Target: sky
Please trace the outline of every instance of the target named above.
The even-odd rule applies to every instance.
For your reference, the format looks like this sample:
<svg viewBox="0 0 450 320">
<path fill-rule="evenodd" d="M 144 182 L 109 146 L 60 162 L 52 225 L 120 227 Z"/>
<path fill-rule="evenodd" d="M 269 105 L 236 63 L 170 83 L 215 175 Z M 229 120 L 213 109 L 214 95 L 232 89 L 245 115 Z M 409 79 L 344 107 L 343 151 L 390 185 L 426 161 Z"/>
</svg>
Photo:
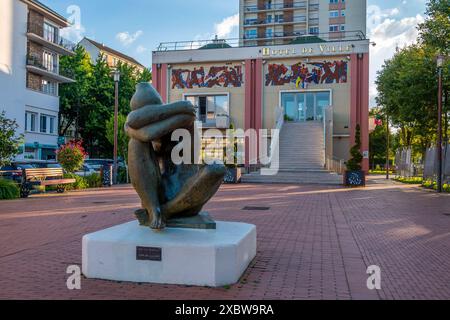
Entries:
<svg viewBox="0 0 450 320">
<path fill-rule="evenodd" d="M 126 0 L 39 0 L 70 20 L 74 26 L 64 32 L 63 36 L 75 42 L 80 40 L 85 36 L 95 40 L 133 57 L 146 66 L 151 67 L 151 52 L 157 48 L 160 42 L 165 42 L 191 40 L 205 40 L 213 38 L 216 34 L 221 38 L 238 38 L 238 20 L 239 0 Z M 371 41 L 375 42 L 377 46 L 371 48 L 370 89 L 371 107 L 376 106 L 375 99 L 377 93 L 375 84 L 376 74 L 385 60 L 391 58 L 396 48 L 414 43 L 418 35 L 417 26 L 425 18 L 426 0 L 368 0 L 368 28 L 367 33 Z"/>
</svg>

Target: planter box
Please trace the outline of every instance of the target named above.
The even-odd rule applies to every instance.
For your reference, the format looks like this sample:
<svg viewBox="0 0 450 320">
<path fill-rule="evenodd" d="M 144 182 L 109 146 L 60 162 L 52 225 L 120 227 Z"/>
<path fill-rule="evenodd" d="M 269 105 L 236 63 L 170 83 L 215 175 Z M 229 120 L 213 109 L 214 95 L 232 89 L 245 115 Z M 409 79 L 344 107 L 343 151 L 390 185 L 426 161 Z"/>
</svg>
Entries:
<svg viewBox="0 0 450 320">
<path fill-rule="evenodd" d="M 366 184 L 366 175 L 364 171 L 346 171 L 344 174 L 344 185 L 348 187 L 364 187 Z"/>
<path fill-rule="evenodd" d="M 226 173 L 224 179 L 224 183 L 229 184 L 236 184 L 241 182 L 241 178 L 242 174 L 241 168 L 229 168 L 227 167 L 226 169 Z"/>
</svg>

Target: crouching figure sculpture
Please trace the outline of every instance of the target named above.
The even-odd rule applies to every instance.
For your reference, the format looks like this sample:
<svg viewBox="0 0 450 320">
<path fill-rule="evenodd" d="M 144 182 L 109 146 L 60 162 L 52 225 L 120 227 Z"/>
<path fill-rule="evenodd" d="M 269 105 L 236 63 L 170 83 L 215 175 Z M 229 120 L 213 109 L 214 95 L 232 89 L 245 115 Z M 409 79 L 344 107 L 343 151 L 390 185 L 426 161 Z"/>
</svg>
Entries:
<svg viewBox="0 0 450 320">
<path fill-rule="evenodd" d="M 182 101 L 164 105 L 160 94 L 148 83 L 140 83 L 131 101 L 131 112 L 128 117 L 125 127 L 125 131 L 130 138 L 128 154 L 129 173 L 133 186 L 136 190 L 142 202 L 143 209 L 137 211 L 136 215 L 141 225 L 147 226 L 155 230 L 163 230 L 170 219 L 194 217 L 200 213 L 203 207 L 214 195 L 222 184 L 225 173 L 225 167 L 219 164 L 211 165 L 205 165 L 187 164 L 175 165 L 171 158 L 172 150 L 178 143 L 171 141 L 172 133 L 178 129 L 188 129 L 193 135 L 196 117 L 194 105 L 187 101 Z"/>
</svg>

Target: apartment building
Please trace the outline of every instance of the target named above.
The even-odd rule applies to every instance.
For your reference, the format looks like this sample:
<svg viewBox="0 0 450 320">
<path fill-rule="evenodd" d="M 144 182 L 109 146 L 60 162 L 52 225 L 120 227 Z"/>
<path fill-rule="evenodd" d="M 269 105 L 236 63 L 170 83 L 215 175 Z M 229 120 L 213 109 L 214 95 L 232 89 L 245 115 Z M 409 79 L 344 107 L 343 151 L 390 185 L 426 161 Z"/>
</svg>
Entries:
<svg viewBox="0 0 450 320">
<path fill-rule="evenodd" d="M 0 109 L 5 111 L 8 118 L 15 119 L 19 125 L 18 134 L 23 134 L 25 138 L 21 153 L 16 159 L 52 160 L 56 158 L 55 151 L 58 147 L 59 84 L 75 82 L 59 68 L 59 61 L 61 56 L 73 54 L 74 44 L 61 37 L 59 31 L 69 25 L 66 19 L 37 0 L 1 0 L 0 5 L 1 18 L 0 26 Z"/>
<path fill-rule="evenodd" d="M 302 36 L 311 35 L 317 37 L 319 41 L 348 38 L 350 33 L 361 33 L 363 38 L 366 32 L 366 14 L 367 0 L 240 0 L 240 39 L 243 39 L 241 45 L 249 46 L 291 44 L 301 41 Z"/>
<path fill-rule="evenodd" d="M 87 38 L 81 40 L 79 44 L 84 47 L 89 54 L 91 58 L 91 62 L 95 65 L 97 58 L 102 54 L 107 63 L 111 68 L 115 68 L 118 63 L 126 64 L 132 66 L 136 68 L 136 72 L 142 73 L 146 67 L 133 58 L 109 47 L 103 44 Z"/>
</svg>

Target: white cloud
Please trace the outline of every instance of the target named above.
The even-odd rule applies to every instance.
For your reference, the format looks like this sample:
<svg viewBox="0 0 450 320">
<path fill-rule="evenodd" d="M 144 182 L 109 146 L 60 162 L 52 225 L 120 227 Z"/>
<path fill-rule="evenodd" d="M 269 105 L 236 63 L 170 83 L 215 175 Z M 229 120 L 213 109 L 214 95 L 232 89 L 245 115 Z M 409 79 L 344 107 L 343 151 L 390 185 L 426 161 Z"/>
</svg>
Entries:
<svg viewBox="0 0 450 320">
<path fill-rule="evenodd" d="M 414 17 L 408 17 L 396 20 L 395 16 L 400 12 L 397 8 L 382 10 L 376 6 L 371 6 L 367 9 L 369 14 L 368 21 L 368 36 L 372 42 L 376 42 L 376 46 L 371 48 L 370 96 L 370 107 L 376 106 L 375 98 L 378 94 L 376 88 L 375 82 L 377 75 L 377 71 L 381 70 L 385 60 L 392 58 L 397 48 L 402 48 L 416 42 L 419 34 L 417 28 L 418 24 L 425 20 L 420 14 Z"/>
<path fill-rule="evenodd" d="M 143 33 L 143 32 L 144 31 L 140 30 L 131 35 L 128 31 L 124 32 L 121 32 L 116 35 L 116 39 L 121 42 L 124 46 L 128 46 L 135 42 Z"/>
<path fill-rule="evenodd" d="M 239 14 L 237 14 L 226 18 L 219 23 L 216 23 L 214 29 L 215 29 L 215 33 L 218 37 L 223 39 L 225 38 L 229 38 L 232 34 L 239 26 Z"/>
<path fill-rule="evenodd" d="M 148 50 L 147 48 L 141 45 L 140 45 L 136 48 L 136 52 L 139 54 L 141 54 L 147 52 Z"/>
</svg>

